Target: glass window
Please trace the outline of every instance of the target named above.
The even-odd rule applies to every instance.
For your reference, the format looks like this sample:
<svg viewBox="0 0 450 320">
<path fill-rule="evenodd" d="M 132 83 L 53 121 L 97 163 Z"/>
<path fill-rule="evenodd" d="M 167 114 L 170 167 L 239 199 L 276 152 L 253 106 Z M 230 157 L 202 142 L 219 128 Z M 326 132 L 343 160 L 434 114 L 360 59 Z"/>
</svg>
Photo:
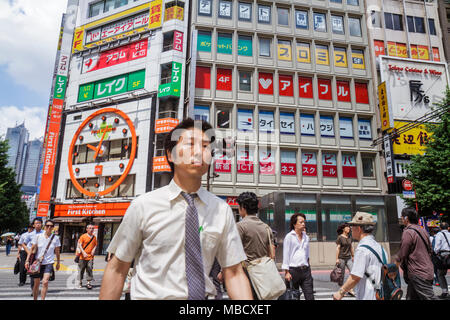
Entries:
<svg viewBox="0 0 450 320">
<path fill-rule="evenodd" d="M 306 11 L 296 10 L 295 12 L 296 28 L 304 29 L 308 29 L 309 28 L 308 23 L 308 12 Z"/>
<path fill-rule="evenodd" d="M 232 17 L 232 3 L 231 1 L 221 0 L 219 2 L 218 15 L 220 18 L 224 18 L 231 19 Z"/>
<path fill-rule="evenodd" d="M 352 118 L 350 117 L 340 117 L 339 120 L 339 126 L 340 137 L 342 138 L 353 139 L 353 125 Z"/>
<path fill-rule="evenodd" d="M 267 38 L 259 38 L 259 54 L 260 56 L 269 57 L 271 56 L 271 39 Z"/>
<path fill-rule="evenodd" d="M 208 31 L 199 30 L 198 33 L 197 45 L 197 49 L 198 51 L 211 52 L 211 37 L 212 39 L 211 33 L 212 32 Z"/>
<path fill-rule="evenodd" d="M 343 18 L 344 17 L 340 16 L 331 15 L 331 19 L 332 31 L 334 34 L 344 34 L 344 25 Z"/>
<path fill-rule="evenodd" d="M 174 33 L 173 31 L 168 33 L 163 34 L 163 52 L 168 51 L 173 49 L 173 45 Z"/>
<path fill-rule="evenodd" d="M 252 5 L 251 3 L 247 3 L 239 2 L 238 9 L 238 19 L 242 21 L 251 21 L 252 15 Z"/>
<path fill-rule="evenodd" d="M 75 151 L 79 154 L 76 156 L 74 154 L 74 164 L 81 164 L 86 163 L 87 146 L 85 145 L 81 145 L 77 147 L 77 151 Z"/>
<path fill-rule="evenodd" d="M 109 177 L 105 177 L 105 190 L 109 188 L 117 181 L 119 177 L 117 176 L 111 176 Z M 113 191 L 103 196 L 106 198 L 113 198 L 118 197 L 118 194 L 119 188 L 115 188 Z"/>
<path fill-rule="evenodd" d="M 371 157 L 362 157 L 362 161 L 363 177 L 373 178 L 374 176 L 374 159 Z"/>
<path fill-rule="evenodd" d="M 415 18 L 411 16 L 407 16 L 408 31 L 411 32 L 415 32 L 414 19 Z"/>
<path fill-rule="evenodd" d="M 237 118 L 237 124 L 238 130 L 245 131 L 252 131 L 253 127 L 253 110 L 245 109 L 238 109 Z"/>
<path fill-rule="evenodd" d="M 373 11 L 375 10 L 371 11 L 371 19 L 372 27 L 381 28 L 381 15 L 379 11 Z"/>
<path fill-rule="evenodd" d="M 221 107 L 217 107 L 216 115 L 217 127 L 217 128 L 221 128 L 225 129 L 227 128 L 231 128 L 231 124 L 230 117 L 231 111 L 229 108 Z"/>
<path fill-rule="evenodd" d="M 322 137 L 333 137 L 335 136 L 334 129 L 334 123 L 333 116 L 320 116 L 320 132 Z"/>
<path fill-rule="evenodd" d="M 432 35 L 436 35 L 436 29 L 434 19 L 428 19 L 429 23 L 429 33 Z"/>
<path fill-rule="evenodd" d="M 301 135 L 314 136 L 315 134 L 315 124 L 314 115 L 312 114 L 300 114 L 300 121 Z"/>
<path fill-rule="evenodd" d="M 211 16 L 212 12 L 212 0 L 198 0 L 198 14 L 200 15 L 207 16 Z"/>
<path fill-rule="evenodd" d="M 67 182 L 67 186 L 66 199 L 81 199 L 83 198 L 83 194 L 75 188 L 71 180 L 68 180 Z M 81 184 L 81 183 L 79 180 L 78 182 Z"/>
<path fill-rule="evenodd" d="M 385 27 L 386 29 L 390 29 L 392 30 L 394 29 L 393 25 L 392 14 L 390 13 L 385 12 L 384 14 L 385 20 Z"/>
<path fill-rule="evenodd" d="M 322 223 L 323 241 L 335 241 L 338 235 L 337 233 L 337 229 L 340 224 L 351 221 L 352 217 L 351 201 L 350 197 L 346 196 L 323 195 L 321 199 L 322 207 Z"/>
<path fill-rule="evenodd" d="M 209 107 L 207 106 L 194 106 L 194 120 L 197 120 L 209 122 Z"/>
<path fill-rule="evenodd" d="M 107 11 L 111 10 L 115 8 L 115 2 L 117 1 L 113 0 L 107 0 L 105 1 L 104 12 L 109 12 Z"/>
<path fill-rule="evenodd" d="M 217 53 L 228 54 L 232 54 L 232 34 L 224 33 L 218 33 L 217 49 Z"/>
<path fill-rule="evenodd" d="M 342 3 L 342 0 L 330 0 L 330 2 L 338 3 Z"/>
<path fill-rule="evenodd" d="M 274 112 L 270 111 L 268 111 L 260 110 L 259 115 L 259 131 L 262 132 L 269 133 L 273 133 L 275 127 L 274 118 Z"/>
<path fill-rule="evenodd" d="M 362 36 L 361 31 L 360 20 L 357 18 L 350 18 L 349 16 L 348 20 L 349 26 L 349 31 L 351 36 L 360 37 Z"/>
<path fill-rule="evenodd" d="M 128 175 L 124 180 L 119 186 L 119 196 L 122 197 L 133 197 L 134 195 L 135 175 Z"/>
<path fill-rule="evenodd" d="M 372 139 L 371 130 L 371 121 L 368 119 L 358 119 L 358 129 L 359 139 L 363 139 L 370 140 Z"/>
<path fill-rule="evenodd" d="M 425 33 L 425 25 L 424 18 L 420 17 L 414 17 L 415 27 L 415 32 L 420 33 Z"/>
<path fill-rule="evenodd" d="M 87 179 L 87 183 L 83 185 L 83 188 L 87 190 L 87 191 L 94 192 L 94 193 L 99 191 L 99 188 L 95 185 L 99 182 L 98 178 L 94 177 L 96 178 L 89 178 Z"/>
<path fill-rule="evenodd" d="M 352 67 L 355 69 L 365 69 L 364 54 L 363 50 L 357 49 L 352 49 Z"/>
<path fill-rule="evenodd" d="M 357 0 L 347 0 L 347 5 L 350 5 L 359 6 L 359 1 Z"/>
<path fill-rule="evenodd" d="M 248 36 L 240 35 L 238 37 L 238 55 L 249 56 L 253 56 L 252 47 L 252 36 Z"/>
<path fill-rule="evenodd" d="M 310 44 L 308 43 L 297 42 L 296 46 L 297 54 L 297 61 L 303 63 L 311 63 L 311 59 Z"/>
<path fill-rule="evenodd" d="M 402 15 L 394 14 L 392 14 L 393 22 L 393 26 L 395 31 L 396 30 L 403 31 L 403 24 Z"/>
<path fill-rule="evenodd" d="M 113 140 L 109 142 L 111 143 L 110 144 L 109 159 L 110 161 L 115 160 L 121 160 L 123 152 L 122 151 L 123 149 L 122 144 L 122 140 Z"/>
<path fill-rule="evenodd" d="M 297 166 L 296 151 L 287 151 L 281 150 L 280 155 L 281 171 L 281 175 L 296 176 L 297 174 Z"/>
<path fill-rule="evenodd" d="M 314 22 L 314 30 L 317 31 L 321 32 L 325 32 L 327 31 L 326 26 L 326 18 L 325 14 L 321 13 L 315 13 L 313 14 Z"/>
<path fill-rule="evenodd" d="M 280 133 L 283 134 L 289 134 L 294 135 L 295 133 L 295 115 L 294 113 L 280 112 Z"/>
<path fill-rule="evenodd" d="M 278 21 L 278 25 L 282 25 L 287 26 L 289 25 L 289 9 L 285 8 L 277 8 Z"/>
<path fill-rule="evenodd" d="M 243 91 L 247 91 L 249 92 L 251 91 L 251 87 L 252 73 L 248 71 L 239 71 L 239 90 Z"/>
<path fill-rule="evenodd" d="M 383 242 L 387 240 L 386 235 L 386 230 L 387 226 L 386 215 L 384 207 L 384 201 L 382 197 L 370 197 L 367 196 L 363 197 L 356 197 L 356 211 L 360 211 L 367 212 L 373 215 L 374 221 L 376 222 L 375 231 L 372 233 L 375 237 L 376 241 Z"/>
<path fill-rule="evenodd" d="M 270 24 L 271 22 L 271 7 L 269 6 L 262 5 L 258 5 L 258 22 L 261 23 Z"/>
<path fill-rule="evenodd" d="M 89 9 L 89 17 L 93 17 L 98 15 L 103 12 L 104 5 L 104 1 L 100 1 L 102 2 L 93 3 L 95 4 L 90 4 Z"/>
<path fill-rule="evenodd" d="M 290 232 L 290 220 L 292 216 L 296 213 L 301 213 L 305 214 L 306 218 L 306 231 L 311 241 L 318 241 L 318 232 L 317 219 L 316 215 L 317 209 L 316 205 L 317 201 L 315 195 L 286 194 L 285 221 L 285 228 L 286 234 Z M 278 234 L 278 238 L 284 238 L 284 235 Z"/>
<path fill-rule="evenodd" d="M 116 0 L 115 3 L 115 8 L 116 8 L 127 5 L 128 4 L 128 0 Z"/>
</svg>

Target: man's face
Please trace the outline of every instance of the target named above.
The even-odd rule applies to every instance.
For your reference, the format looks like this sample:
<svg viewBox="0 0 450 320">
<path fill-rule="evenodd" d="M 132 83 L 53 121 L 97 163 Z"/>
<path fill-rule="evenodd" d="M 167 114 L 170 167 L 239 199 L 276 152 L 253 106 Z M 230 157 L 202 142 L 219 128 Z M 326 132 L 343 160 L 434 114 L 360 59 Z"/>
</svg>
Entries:
<svg viewBox="0 0 450 320">
<path fill-rule="evenodd" d="M 297 231 L 301 232 L 305 231 L 306 226 L 306 222 L 304 218 L 301 216 L 299 216 L 298 215 L 296 224 L 294 225 L 295 231 Z"/>
<path fill-rule="evenodd" d="M 359 226 L 353 225 L 351 226 L 352 238 L 359 241 L 361 236 L 361 227 Z"/>
<path fill-rule="evenodd" d="M 90 225 L 88 225 L 86 229 L 88 234 L 91 235 L 92 235 L 94 230 L 94 226 Z"/>
<path fill-rule="evenodd" d="M 198 128 L 190 128 L 182 131 L 177 144 L 175 148 L 168 152 L 168 160 L 174 163 L 175 167 L 175 171 L 181 171 L 191 176 L 201 177 L 207 172 L 209 164 L 211 163 L 211 147 L 210 140 L 202 130 Z"/>
<path fill-rule="evenodd" d="M 38 220 L 36 220 L 33 225 L 35 229 L 36 230 L 40 231 L 42 227 L 42 222 Z"/>
</svg>

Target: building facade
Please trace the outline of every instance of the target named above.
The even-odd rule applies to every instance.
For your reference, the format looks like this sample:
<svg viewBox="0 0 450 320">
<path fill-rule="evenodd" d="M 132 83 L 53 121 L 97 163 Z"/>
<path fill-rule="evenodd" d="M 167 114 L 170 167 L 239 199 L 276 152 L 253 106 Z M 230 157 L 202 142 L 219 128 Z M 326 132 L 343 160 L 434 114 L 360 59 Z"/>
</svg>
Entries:
<svg viewBox="0 0 450 320">
<path fill-rule="evenodd" d="M 28 131 L 25 127 L 24 122 L 22 124 L 12 128 L 7 129 L 6 139 L 10 147 L 8 151 L 8 166 L 14 169 L 16 176 L 16 183 L 22 183 L 23 173 L 25 166 L 27 151 L 27 145 L 29 137 Z"/>
<path fill-rule="evenodd" d="M 24 168 L 23 178 L 21 183 L 25 186 L 32 186 L 37 187 L 38 183 L 39 175 L 39 169 L 40 161 L 42 153 L 42 145 L 43 141 L 39 139 L 36 139 L 28 142 L 27 147 L 26 164 Z"/>
<path fill-rule="evenodd" d="M 446 0 L 439 0 L 438 2 L 438 6 L 439 16 L 442 33 L 442 40 L 443 42 L 445 55 L 447 63 L 450 61 L 450 1 Z"/>
</svg>

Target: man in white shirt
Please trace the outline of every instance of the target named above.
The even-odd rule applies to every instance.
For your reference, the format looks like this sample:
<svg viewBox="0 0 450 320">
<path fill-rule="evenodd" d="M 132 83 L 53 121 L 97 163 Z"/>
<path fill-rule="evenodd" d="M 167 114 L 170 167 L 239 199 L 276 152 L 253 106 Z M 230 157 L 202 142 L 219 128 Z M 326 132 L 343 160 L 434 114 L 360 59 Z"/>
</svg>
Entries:
<svg viewBox="0 0 450 320">
<path fill-rule="evenodd" d="M 170 184 L 141 196 L 133 201 L 127 211 L 122 222 L 108 248 L 108 252 L 114 255 L 107 265 L 103 278 L 99 299 L 120 299 L 125 278 L 131 263 L 134 258 L 134 275 L 131 281 L 131 299 L 184 299 L 199 300 L 216 296 L 216 290 L 209 276 L 215 257 L 221 267 L 228 295 L 232 299 L 252 299 L 250 285 L 240 263 L 246 258 L 231 208 L 225 202 L 201 187 L 202 176 L 207 172 L 212 156 L 212 144 L 215 139 L 212 128 L 207 122 L 195 121 L 189 118 L 183 121 L 167 135 L 164 145 L 168 162 L 175 176 Z"/>
<path fill-rule="evenodd" d="M 22 245 L 22 247 L 26 252 L 29 256 L 32 245 L 32 241 L 36 238 L 36 236 L 45 232 L 42 229 L 42 218 L 35 218 L 32 224 L 35 230 L 30 233 L 27 233 L 27 235 L 24 239 Z M 34 284 L 34 280 L 30 276 L 31 280 L 30 282 L 31 288 L 32 292 L 33 290 Z"/>
<path fill-rule="evenodd" d="M 441 222 L 440 227 L 441 231 L 436 234 L 435 240 L 435 244 L 434 249 L 435 253 L 443 257 L 444 257 L 450 254 L 450 244 L 449 246 L 450 238 L 450 234 L 448 230 L 449 224 L 446 222 Z M 438 263 L 438 278 L 440 286 L 442 290 L 440 297 L 445 299 L 448 295 L 448 284 L 446 278 L 446 276 L 448 269 L 444 268 L 440 268 Z"/>
<path fill-rule="evenodd" d="M 18 257 L 20 260 L 20 265 L 19 282 L 19 286 L 23 286 L 25 284 L 26 280 L 27 271 L 25 268 L 25 263 L 27 256 L 27 252 L 22 246 L 26 238 L 30 236 L 34 229 L 33 225 L 29 225 L 28 227 L 28 231 L 23 233 L 20 237 L 19 239 L 18 246 L 19 250 L 18 251 Z"/>
<path fill-rule="evenodd" d="M 292 285 L 296 290 L 300 286 L 305 296 L 305 300 L 314 300 L 313 287 L 313 280 L 309 263 L 309 237 L 306 233 L 306 216 L 302 213 L 296 213 L 291 217 L 290 226 L 291 231 L 287 234 L 283 242 L 283 260 L 282 269 L 285 270 L 285 278 L 288 282 L 292 281 Z"/>
<path fill-rule="evenodd" d="M 357 300 L 376 300 L 376 294 L 374 284 L 380 284 L 381 280 L 381 269 L 382 265 L 371 250 L 363 246 L 370 246 L 381 258 L 383 255 L 382 246 L 376 242 L 372 233 L 375 229 L 375 223 L 371 214 L 364 212 L 357 212 L 350 223 L 352 232 L 352 238 L 360 242 L 355 250 L 354 263 L 349 277 L 342 287 L 337 292 L 332 295 L 335 300 L 341 300 L 345 294 L 355 287 L 356 297 Z"/>
</svg>

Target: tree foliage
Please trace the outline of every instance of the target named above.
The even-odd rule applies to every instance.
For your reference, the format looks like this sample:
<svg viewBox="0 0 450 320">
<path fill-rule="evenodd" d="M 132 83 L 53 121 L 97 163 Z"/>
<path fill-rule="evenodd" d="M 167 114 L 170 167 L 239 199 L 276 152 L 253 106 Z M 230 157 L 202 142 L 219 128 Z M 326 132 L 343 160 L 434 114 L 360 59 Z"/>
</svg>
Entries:
<svg viewBox="0 0 450 320">
<path fill-rule="evenodd" d="M 1 233 L 9 231 L 12 232 L 18 232 L 26 226 L 28 222 L 28 210 L 25 202 L 21 200 L 22 194 L 20 190 L 20 185 L 15 182 L 15 173 L 13 169 L 7 166 L 8 162 L 8 157 L 7 152 L 9 148 L 7 141 L 0 139 L 0 231 Z"/>
<path fill-rule="evenodd" d="M 411 158 L 412 162 L 408 167 L 408 179 L 412 181 L 414 185 L 416 193 L 416 199 L 405 199 L 408 204 L 412 206 L 415 205 L 415 200 L 417 200 L 420 215 L 424 216 L 429 215 L 434 211 L 448 215 L 450 208 L 450 184 L 449 180 L 450 174 L 450 91 L 447 87 L 445 98 L 441 104 L 437 105 L 434 111 L 443 111 L 437 124 L 427 124 L 425 129 L 432 134 L 427 144 L 424 155 L 416 155 Z"/>
</svg>

